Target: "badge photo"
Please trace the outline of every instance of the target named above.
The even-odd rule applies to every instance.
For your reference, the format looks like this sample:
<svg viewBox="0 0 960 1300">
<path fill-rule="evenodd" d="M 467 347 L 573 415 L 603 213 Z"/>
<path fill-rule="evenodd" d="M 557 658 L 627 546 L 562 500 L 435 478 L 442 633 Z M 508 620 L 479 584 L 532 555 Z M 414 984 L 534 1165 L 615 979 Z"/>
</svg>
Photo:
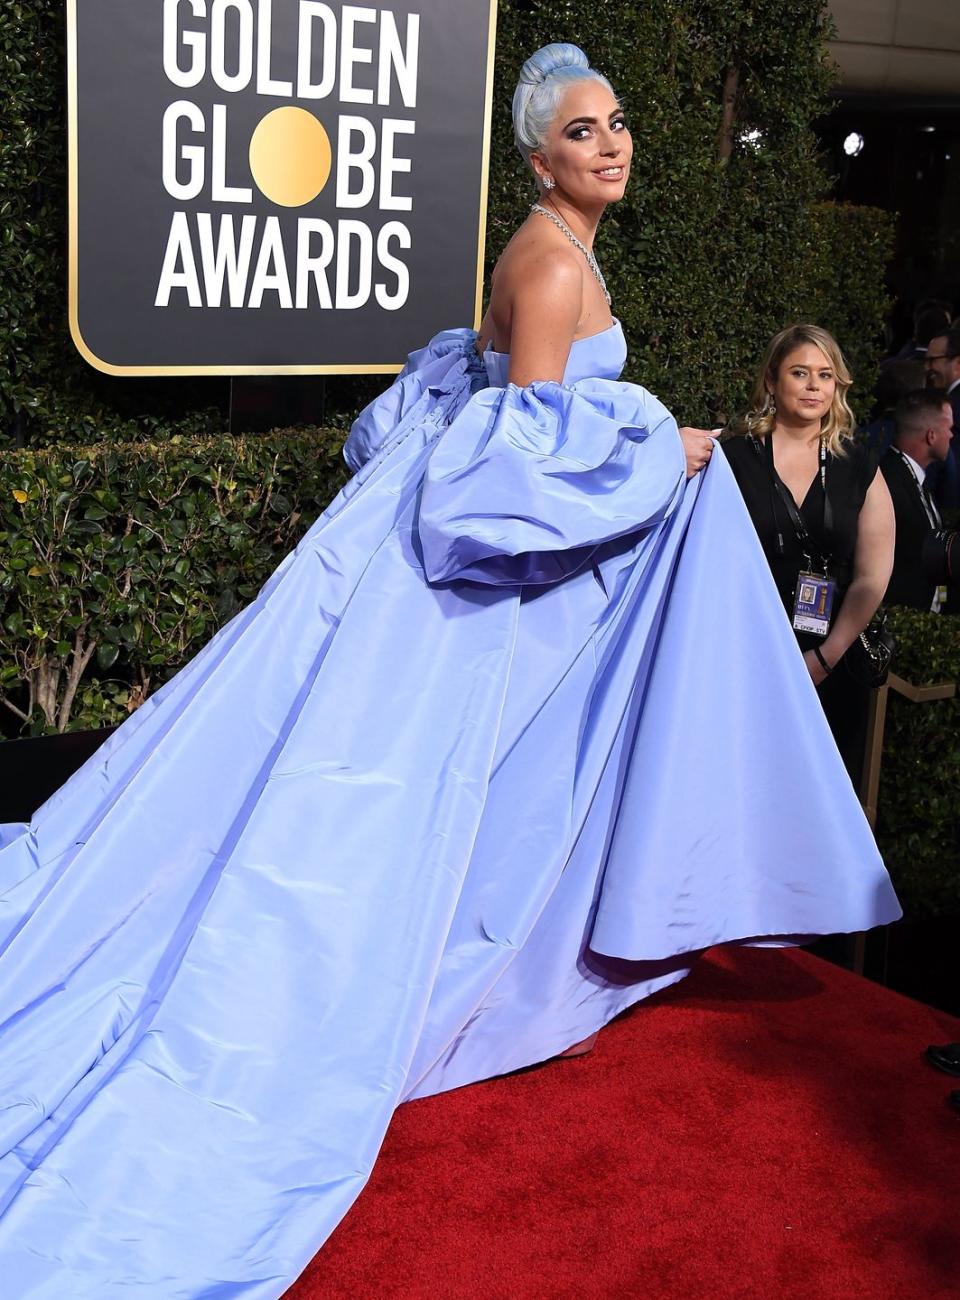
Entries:
<svg viewBox="0 0 960 1300">
<path fill-rule="evenodd" d="M 795 630 L 826 636 L 829 631 L 835 588 L 835 582 L 826 575 L 819 575 L 808 572 L 801 572 L 798 577 L 795 596 L 792 624 Z"/>
</svg>

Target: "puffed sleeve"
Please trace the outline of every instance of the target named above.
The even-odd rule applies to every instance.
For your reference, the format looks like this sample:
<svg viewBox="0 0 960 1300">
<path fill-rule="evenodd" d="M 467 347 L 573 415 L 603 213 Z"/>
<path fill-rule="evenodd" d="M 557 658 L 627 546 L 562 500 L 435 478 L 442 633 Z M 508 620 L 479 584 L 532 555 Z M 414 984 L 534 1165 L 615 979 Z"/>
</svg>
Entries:
<svg viewBox="0 0 960 1300">
<path fill-rule="evenodd" d="M 594 379 L 568 386 L 540 381 L 522 389 L 512 384 L 475 393 L 441 438 L 427 466 L 419 517 L 419 534 L 425 571 L 430 580 L 468 579 L 490 585 L 555 582 L 581 567 L 600 544 L 655 525 L 667 517 L 681 496 L 685 480 L 685 457 L 675 421 L 663 405 L 647 391 L 632 384 Z"/>
<path fill-rule="evenodd" d="M 425 405 L 432 388 L 438 393 L 447 392 L 462 375 L 471 380 L 484 376 L 483 364 L 476 352 L 476 332 L 470 329 L 454 329 L 440 332 L 424 347 L 410 354 L 405 365 L 392 385 L 369 404 L 356 419 L 344 445 L 343 455 L 351 471 L 356 473 L 401 429 L 409 423 L 411 415 Z"/>
</svg>

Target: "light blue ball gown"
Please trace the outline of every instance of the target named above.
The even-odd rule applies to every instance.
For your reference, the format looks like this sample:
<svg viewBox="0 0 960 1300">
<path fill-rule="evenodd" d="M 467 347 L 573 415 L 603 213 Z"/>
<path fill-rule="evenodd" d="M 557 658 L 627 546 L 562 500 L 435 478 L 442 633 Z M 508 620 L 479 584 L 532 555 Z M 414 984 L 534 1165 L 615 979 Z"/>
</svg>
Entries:
<svg viewBox="0 0 960 1300">
<path fill-rule="evenodd" d="M 477 356 L 472 331 L 439 334 L 358 420 L 345 449 L 356 475 L 246 609 L 110 739 L 29 824 L 3 827 L 0 855 L 0 1205 L 0 1277 L 16 1300 L 269 1300 L 294 1280 L 361 1190 L 396 1105 L 548 1058 L 686 972 L 701 949 L 720 942 L 860 930 L 897 918 L 900 909 L 832 741 L 737 488 L 722 456 L 688 483 L 675 421 L 645 389 L 619 382 L 626 347 L 617 325 L 573 344 L 564 382 L 511 386 L 504 355 Z"/>
</svg>

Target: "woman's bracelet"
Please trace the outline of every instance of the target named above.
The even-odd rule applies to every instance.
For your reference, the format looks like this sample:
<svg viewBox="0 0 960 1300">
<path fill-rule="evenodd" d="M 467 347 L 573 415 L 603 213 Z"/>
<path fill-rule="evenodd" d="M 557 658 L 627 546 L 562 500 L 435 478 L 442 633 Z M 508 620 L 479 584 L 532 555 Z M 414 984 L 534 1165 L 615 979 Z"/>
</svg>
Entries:
<svg viewBox="0 0 960 1300">
<path fill-rule="evenodd" d="M 813 652 L 819 663 L 827 675 L 832 673 L 835 667 L 828 664 L 823 655 L 819 646 L 815 645 L 813 648 Z"/>
</svg>

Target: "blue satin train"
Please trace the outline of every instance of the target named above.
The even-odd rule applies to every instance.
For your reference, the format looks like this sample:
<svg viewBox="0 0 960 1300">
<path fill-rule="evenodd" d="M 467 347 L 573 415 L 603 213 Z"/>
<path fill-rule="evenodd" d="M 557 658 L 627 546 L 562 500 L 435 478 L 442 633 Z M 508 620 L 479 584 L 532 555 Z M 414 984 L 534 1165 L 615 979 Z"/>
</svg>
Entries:
<svg viewBox="0 0 960 1300">
<path fill-rule="evenodd" d="M 721 942 L 861 930 L 899 916 L 898 905 L 823 718 L 738 491 L 722 456 L 689 482 L 674 419 L 646 390 L 618 381 L 626 353 L 618 325 L 573 345 L 565 383 L 507 384 L 505 356 L 476 353 L 472 331 L 441 333 L 359 419 L 345 449 L 355 476 L 260 593 L 175 679 L 146 703 L 32 820 L 0 833 L 0 1277 L 16 1300 L 274 1300 L 300 1272 L 363 1187 L 395 1105 L 551 1057 L 638 1000 L 682 977 L 702 948 Z"/>
</svg>

